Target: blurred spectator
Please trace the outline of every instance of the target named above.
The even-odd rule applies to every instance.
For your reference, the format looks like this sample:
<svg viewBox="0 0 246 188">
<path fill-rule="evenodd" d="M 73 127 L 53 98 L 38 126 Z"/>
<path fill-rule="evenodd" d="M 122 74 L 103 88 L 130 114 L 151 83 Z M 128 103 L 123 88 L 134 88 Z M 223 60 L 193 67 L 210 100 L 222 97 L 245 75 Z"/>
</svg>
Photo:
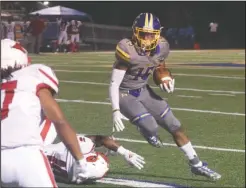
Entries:
<svg viewBox="0 0 246 188">
<path fill-rule="evenodd" d="M 59 33 L 57 47 L 56 52 L 62 51 L 66 52 L 67 50 L 67 46 L 68 36 L 67 29 L 69 25 L 69 22 L 66 21 L 61 19 L 57 19 L 57 23 L 59 27 L 59 31 L 58 31 Z"/>
<path fill-rule="evenodd" d="M 28 30 L 29 27 L 31 22 L 26 20 L 23 22 L 23 23 L 22 27 L 24 35 L 23 44 L 23 45 L 27 50 L 28 52 L 32 51 L 32 45 L 31 41 L 32 43 L 32 38 L 31 34 Z"/>
<path fill-rule="evenodd" d="M 177 41 L 177 28 L 169 28 L 166 30 L 166 34 L 165 34 L 168 41 L 172 49 L 175 45 L 176 47 Z"/>
<path fill-rule="evenodd" d="M 15 40 L 15 22 L 12 21 L 12 17 L 11 19 L 10 17 L 5 25 L 5 30 L 6 36 L 4 37 L 12 40 Z"/>
<path fill-rule="evenodd" d="M 179 48 L 185 48 L 185 46 L 187 42 L 185 37 L 186 33 L 186 28 L 179 28 L 178 33 L 178 40 Z"/>
<path fill-rule="evenodd" d="M 82 24 L 82 22 L 78 21 L 72 20 L 70 25 L 69 28 L 69 32 L 71 35 L 71 36 L 70 43 L 71 41 L 70 48 L 71 46 L 70 50 L 71 52 L 75 52 L 77 48 L 77 51 L 79 51 L 80 41 L 80 27 Z"/>
<path fill-rule="evenodd" d="M 1 27 L 0 25 L 1 29 L 0 27 L 1 31 L 0 34 L 1 36 L 0 35 L 1 39 L 4 39 L 5 37 L 5 27 L 2 21 L 1 23 Z"/>
<path fill-rule="evenodd" d="M 31 52 L 29 53 L 34 53 L 39 54 L 40 50 L 40 48 L 42 40 L 42 33 L 44 32 L 45 28 L 45 23 L 39 16 L 39 14 L 36 14 L 35 19 L 31 21 L 31 22 L 28 28 L 28 32 L 32 34 L 31 35 L 30 38 L 32 47 L 31 48 Z"/>
<path fill-rule="evenodd" d="M 209 25 L 209 45 L 210 43 L 209 47 L 213 49 L 213 48 L 217 48 L 218 46 L 218 23 L 214 22 L 211 22 Z"/>
<path fill-rule="evenodd" d="M 209 25 L 210 29 L 210 32 L 215 33 L 217 32 L 218 24 L 218 23 L 211 22 Z"/>
<path fill-rule="evenodd" d="M 195 33 L 193 28 L 190 24 L 186 29 L 186 32 L 185 37 L 187 42 L 186 46 L 188 47 L 186 48 L 192 49 L 194 45 L 195 39 Z"/>
</svg>

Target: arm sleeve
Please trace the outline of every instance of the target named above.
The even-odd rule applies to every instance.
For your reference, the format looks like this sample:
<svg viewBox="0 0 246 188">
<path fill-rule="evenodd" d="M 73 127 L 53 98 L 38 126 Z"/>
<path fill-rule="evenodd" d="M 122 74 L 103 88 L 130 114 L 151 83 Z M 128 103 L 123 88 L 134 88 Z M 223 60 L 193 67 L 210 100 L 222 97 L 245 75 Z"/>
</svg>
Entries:
<svg viewBox="0 0 246 188">
<path fill-rule="evenodd" d="M 119 107 L 119 87 L 123 79 L 126 72 L 125 70 L 113 69 L 111 77 L 110 85 L 109 90 L 110 99 L 112 107 L 113 110 L 117 109 L 121 109 Z"/>
</svg>

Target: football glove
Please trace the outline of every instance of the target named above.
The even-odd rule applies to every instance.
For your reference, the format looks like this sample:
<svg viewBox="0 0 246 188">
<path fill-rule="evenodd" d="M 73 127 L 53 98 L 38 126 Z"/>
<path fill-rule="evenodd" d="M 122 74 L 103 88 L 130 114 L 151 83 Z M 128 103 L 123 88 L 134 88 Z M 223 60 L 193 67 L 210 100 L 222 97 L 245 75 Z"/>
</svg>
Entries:
<svg viewBox="0 0 246 188">
<path fill-rule="evenodd" d="M 121 146 L 120 146 L 117 151 L 119 154 L 123 155 L 125 160 L 131 165 L 134 166 L 140 170 L 144 167 L 145 162 L 143 157 L 131 151 L 126 149 Z"/>
<path fill-rule="evenodd" d="M 168 93 L 172 93 L 174 91 L 175 79 L 165 79 L 168 80 L 168 84 L 164 83 L 162 83 L 160 84 L 160 88 L 162 91 L 166 91 Z"/>
<path fill-rule="evenodd" d="M 89 177 L 89 175 L 87 169 L 87 163 L 85 158 L 82 159 L 74 162 L 73 166 L 73 170 L 72 181 L 73 183 L 80 184 L 87 180 Z"/>
<path fill-rule="evenodd" d="M 121 119 L 123 118 L 122 115 L 119 110 L 117 110 L 113 112 L 113 132 L 116 132 L 114 131 L 118 132 L 123 131 L 125 127 Z"/>
</svg>

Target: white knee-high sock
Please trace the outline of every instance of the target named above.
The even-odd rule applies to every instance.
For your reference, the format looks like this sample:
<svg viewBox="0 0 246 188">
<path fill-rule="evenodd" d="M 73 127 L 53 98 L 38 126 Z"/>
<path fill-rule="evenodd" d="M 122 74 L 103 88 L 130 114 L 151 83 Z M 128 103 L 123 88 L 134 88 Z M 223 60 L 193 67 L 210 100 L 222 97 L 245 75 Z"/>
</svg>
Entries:
<svg viewBox="0 0 246 188">
<path fill-rule="evenodd" d="M 198 158 L 197 154 L 192 145 L 191 142 L 188 142 L 188 143 L 180 147 L 180 148 L 185 154 L 188 158 L 190 162 L 191 161 L 195 159 L 195 158 L 198 159 Z M 196 165 L 200 165 L 203 163 L 199 160 L 198 164 L 194 164 Z"/>
</svg>

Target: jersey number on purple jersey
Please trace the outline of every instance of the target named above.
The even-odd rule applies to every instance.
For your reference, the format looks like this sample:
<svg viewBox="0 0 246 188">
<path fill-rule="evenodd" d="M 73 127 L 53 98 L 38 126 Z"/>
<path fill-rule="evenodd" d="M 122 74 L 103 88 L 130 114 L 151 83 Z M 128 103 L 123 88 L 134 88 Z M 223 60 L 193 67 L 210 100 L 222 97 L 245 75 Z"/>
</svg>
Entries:
<svg viewBox="0 0 246 188">
<path fill-rule="evenodd" d="M 150 75 L 154 68 L 154 65 L 153 67 L 141 68 L 138 69 L 138 72 L 134 79 L 134 80 L 138 80 L 139 76 L 142 80 L 147 80 L 149 75 Z"/>
</svg>

